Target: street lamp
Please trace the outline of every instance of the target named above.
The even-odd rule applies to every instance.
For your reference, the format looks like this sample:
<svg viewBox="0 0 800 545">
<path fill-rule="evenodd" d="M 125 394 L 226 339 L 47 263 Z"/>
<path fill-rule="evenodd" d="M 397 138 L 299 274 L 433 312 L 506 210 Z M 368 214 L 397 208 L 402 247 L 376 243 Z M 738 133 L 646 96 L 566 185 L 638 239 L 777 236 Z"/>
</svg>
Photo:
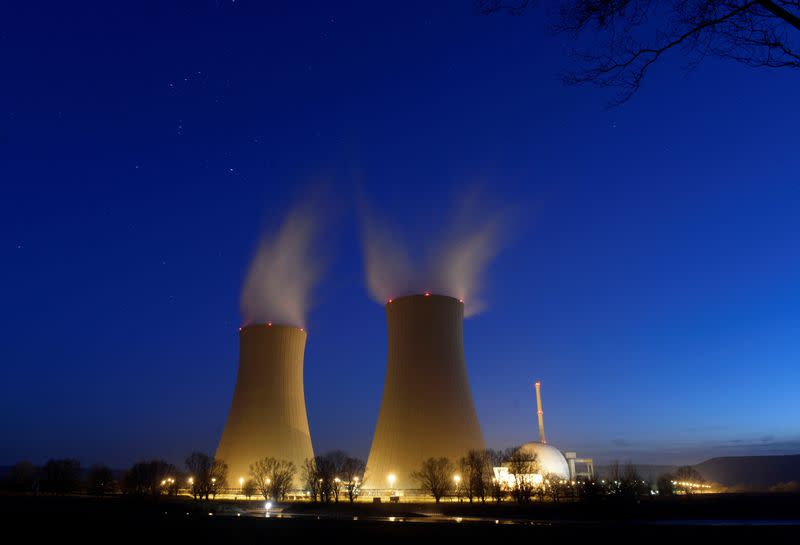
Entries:
<svg viewBox="0 0 800 545">
<path fill-rule="evenodd" d="M 460 494 L 460 488 L 461 476 L 457 474 L 453 477 L 454 483 L 455 481 L 455 486 L 457 498 L 461 501 Z"/>
</svg>

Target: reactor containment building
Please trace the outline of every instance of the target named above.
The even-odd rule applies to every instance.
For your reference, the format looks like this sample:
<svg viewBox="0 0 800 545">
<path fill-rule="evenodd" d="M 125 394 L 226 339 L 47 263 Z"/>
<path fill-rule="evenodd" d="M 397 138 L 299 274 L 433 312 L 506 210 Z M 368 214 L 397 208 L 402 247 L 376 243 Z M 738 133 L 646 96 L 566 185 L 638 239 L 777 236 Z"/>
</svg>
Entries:
<svg viewBox="0 0 800 545">
<path fill-rule="evenodd" d="M 446 457 L 456 461 L 470 450 L 484 448 L 484 442 L 469 386 L 463 344 L 464 302 L 452 297 L 426 293 L 400 297 L 389 301 L 385 307 L 388 331 L 387 371 L 380 411 L 366 468 L 364 490 L 366 494 L 387 490 L 393 495 L 402 490 L 419 488 L 411 473 L 418 471 L 423 461 L 431 457 Z"/>
<path fill-rule="evenodd" d="M 306 410 L 303 377 L 304 353 L 307 335 L 302 328 L 269 323 L 241 327 L 240 332 L 240 349 L 237 379 L 230 411 L 216 454 L 217 458 L 227 462 L 229 482 L 239 483 L 241 479 L 248 480 L 250 465 L 260 459 L 267 457 L 293 462 L 298 471 L 292 488 L 302 488 L 299 472 L 306 460 L 314 457 Z"/>
</svg>

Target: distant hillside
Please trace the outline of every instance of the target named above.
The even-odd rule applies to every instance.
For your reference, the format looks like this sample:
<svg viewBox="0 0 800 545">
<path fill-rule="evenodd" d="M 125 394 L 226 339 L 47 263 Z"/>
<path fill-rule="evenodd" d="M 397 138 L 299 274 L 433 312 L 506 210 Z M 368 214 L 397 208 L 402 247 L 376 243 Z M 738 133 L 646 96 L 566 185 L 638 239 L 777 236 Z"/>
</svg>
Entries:
<svg viewBox="0 0 800 545">
<path fill-rule="evenodd" d="M 656 481 L 658 477 L 664 474 L 672 473 L 676 470 L 678 466 L 668 465 L 634 464 L 639 474 L 642 478 L 652 482 Z M 610 465 L 599 465 L 595 467 L 595 473 L 597 478 L 604 479 L 610 476 Z M 624 464 L 620 465 L 624 468 Z"/>
<path fill-rule="evenodd" d="M 738 486 L 755 489 L 765 489 L 778 484 L 792 481 L 800 482 L 800 455 L 785 455 L 781 456 L 749 456 L 712 458 L 694 466 L 706 480 L 718 483 L 730 487 Z"/>
</svg>

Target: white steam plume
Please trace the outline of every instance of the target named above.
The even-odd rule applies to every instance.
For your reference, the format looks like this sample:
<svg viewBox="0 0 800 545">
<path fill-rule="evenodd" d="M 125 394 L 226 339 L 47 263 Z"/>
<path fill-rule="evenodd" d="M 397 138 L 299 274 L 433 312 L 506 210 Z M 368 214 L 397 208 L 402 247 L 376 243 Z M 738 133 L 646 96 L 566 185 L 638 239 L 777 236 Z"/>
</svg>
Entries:
<svg viewBox="0 0 800 545">
<path fill-rule="evenodd" d="M 499 213 L 490 213 L 480 207 L 475 198 L 464 198 L 451 226 L 439 236 L 432 239 L 421 259 L 412 260 L 402 239 L 392 233 L 371 214 L 362 212 L 362 239 L 368 291 L 374 300 L 383 304 L 388 300 L 399 296 L 428 292 L 456 297 L 465 303 L 465 316 L 471 316 L 486 308 L 480 293 L 485 269 L 501 248 L 503 230 Z"/>
<path fill-rule="evenodd" d="M 277 233 L 264 233 L 248 270 L 240 296 L 240 308 L 245 324 L 268 322 L 303 327 L 311 298 L 311 292 L 321 273 L 322 266 L 314 259 L 314 245 L 319 232 L 318 220 L 313 206 L 294 208 L 288 215 Z"/>
</svg>

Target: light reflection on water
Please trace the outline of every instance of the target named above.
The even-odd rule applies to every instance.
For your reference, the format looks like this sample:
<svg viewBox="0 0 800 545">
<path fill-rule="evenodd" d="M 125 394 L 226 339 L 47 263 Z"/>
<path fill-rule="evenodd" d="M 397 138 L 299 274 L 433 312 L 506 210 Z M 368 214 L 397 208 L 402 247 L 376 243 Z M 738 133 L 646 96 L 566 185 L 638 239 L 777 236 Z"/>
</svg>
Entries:
<svg viewBox="0 0 800 545">
<path fill-rule="evenodd" d="M 789 527 L 796 526 L 800 528 L 800 518 L 794 519 L 671 519 L 616 521 L 596 520 L 562 520 L 496 519 L 492 517 L 483 517 L 439 516 L 427 514 L 420 516 L 403 517 L 397 516 L 364 516 L 352 515 L 352 520 L 378 521 L 416 523 L 479 523 L 499 525 L 556 526 L 613 526 L 617 527 L 634 526 L 678 526 L 703 527 L 724 526 L 728 527 L 745 526 L 756 526 L 761 527 L 774 526 Z M 322 514 L 308 514 L 262 513 L 266 518 L 281 519 L 287 519 L 309 517 L 319 520 L 339 517 Z M 242 513 L 226 513 L 232 516 L 241 517 Z M 213 512 L 208 512 L 207 516 L 214 516 Z"/>
<path fill-rule="evenodd" d="M 680 519 L 678 520 L 658 520 L 650 522 L 650 524 L 658 525 L 679 526 L 800 526 L 800 519 L 733 519 L 729 520 L 723 519 Z"/>
</svg>

